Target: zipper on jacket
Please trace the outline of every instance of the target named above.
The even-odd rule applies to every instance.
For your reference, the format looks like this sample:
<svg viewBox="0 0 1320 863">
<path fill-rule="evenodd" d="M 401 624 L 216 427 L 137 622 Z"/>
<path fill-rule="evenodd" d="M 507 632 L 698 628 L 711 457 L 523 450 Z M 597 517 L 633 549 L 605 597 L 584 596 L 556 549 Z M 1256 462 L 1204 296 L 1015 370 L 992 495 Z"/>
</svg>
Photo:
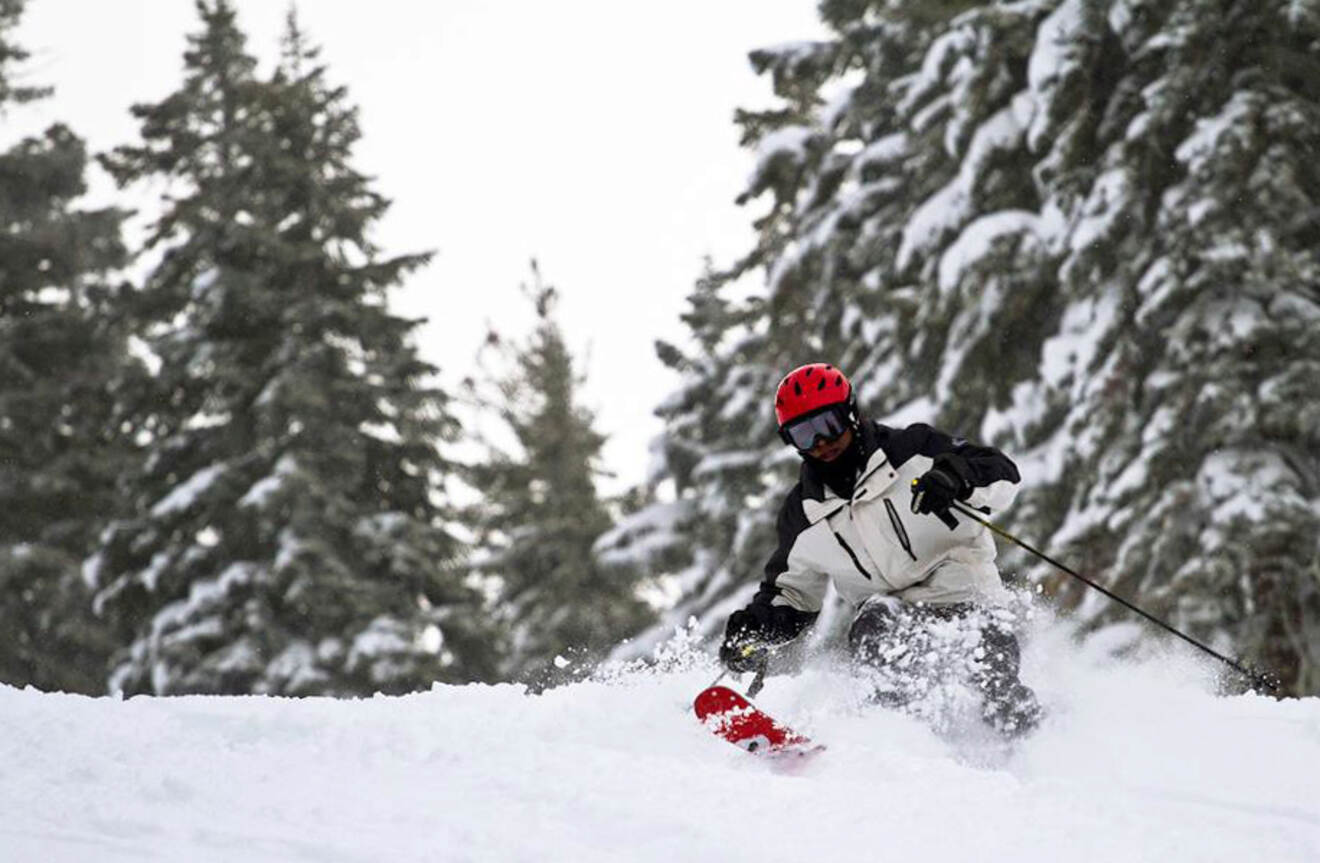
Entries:
<svg viewBox="0 0 1320 863">
<path fill-rule="evenodd" d="M 859 487 L 883 467 L 887 466 L 889 463 L 887 455 L 885 460 L 868 471 L 855 481 L 855 487 Z"/>
<path fill-rule="evenodd" d="M 869 581 L 872 577 L 862 566 L 859 560 L 853 551 L 840 534 L 831 531 L 839 544 L 847 553 L 859 573 L 860 573 Z"/>
<path fill-rule="evenodd" d="M 891 524 L 901 545 L 914 562 L 919 559 L 913 551 L 909 537 L 895 508 L 891 501 L 887 497 L 884 502 Z"/>
</svg>

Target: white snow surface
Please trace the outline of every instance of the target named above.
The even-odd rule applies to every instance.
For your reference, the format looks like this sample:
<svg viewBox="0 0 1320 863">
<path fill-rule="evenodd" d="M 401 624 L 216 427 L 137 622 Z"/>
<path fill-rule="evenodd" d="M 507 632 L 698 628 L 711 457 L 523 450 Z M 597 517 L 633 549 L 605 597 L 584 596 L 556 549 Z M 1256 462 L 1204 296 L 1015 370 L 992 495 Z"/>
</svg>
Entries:
<svg viewBox="0 0 1320 863">
<path fill-rule="evenodd" d="M 780 861 L 829 860 L 958 861 L 1313 861 L 1320 858 L 1320 701 L 1215 696 L 1210 670 L 1181 654 L 1156 654 L 1139 665 L 1075 646 L 1054 628 L 1028 640 L 1024 674 L 1050 711 L 1041 729 L 1005 753 L 970 735 L 937 735 L 911 717 L 864 704 L 849 674 L 820 660 L 795 677 L 770 677 L 759 705 L 829 747 L 810 762 L 785 765 L 747 754 L 713 736 L 693 719 L 690 701 L 717 673 L 707 656 L 691 653 L 665 670 L 627 668 L 535 696 L 514 685 L 437 686 L 428 694 L 349 701 L 260 697 L 92 698 L 1 688 L 0 859 L 18 861 L 524 861 Z"/>
</svg>

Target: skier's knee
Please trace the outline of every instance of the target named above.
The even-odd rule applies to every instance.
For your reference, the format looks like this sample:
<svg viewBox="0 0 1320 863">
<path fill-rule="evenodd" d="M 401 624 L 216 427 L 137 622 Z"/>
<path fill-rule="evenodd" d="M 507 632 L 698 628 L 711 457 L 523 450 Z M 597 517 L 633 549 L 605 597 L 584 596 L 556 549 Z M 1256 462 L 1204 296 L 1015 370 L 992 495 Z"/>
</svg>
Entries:
<svg viewBox="0 0 1320 863">
<path fill-rule="evenodd" d="M 861 609 L 851 625 L 848 635 L 849 648 L 854 658 L 862 660 L 871 660 L 879 647 L 897 628 L 899 617 L 897 601 L 886 598 L 875 598 L 867 602 Z"/>
</svg>

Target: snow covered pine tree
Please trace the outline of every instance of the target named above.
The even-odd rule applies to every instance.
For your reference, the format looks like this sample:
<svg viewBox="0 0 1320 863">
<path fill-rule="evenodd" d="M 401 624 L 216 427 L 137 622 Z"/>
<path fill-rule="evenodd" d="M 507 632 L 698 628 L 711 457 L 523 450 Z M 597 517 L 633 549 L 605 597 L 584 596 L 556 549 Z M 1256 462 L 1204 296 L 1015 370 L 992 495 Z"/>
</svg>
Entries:
<svg viewBox="0 0 1320 863">
<path fill-rule="evenodd" d="M 637 595 L 638 570 L 599 559 L 593 545 L 611 526 L 611 516 L 595 489 L 604 438 L 593 428 L 594 416 L 577 401 L 581 380 L 554 313 L 557 296 L 554 288 L 544 284 L 534 262 L 532 285 L 526 291 L 536 310 L 536 326 L 526 342 L 507 341 L 492 332 L 487 344 L 499 350 L 504 367 L 488 375 L 495 392 L 472 386 L 485 408 L 498 416 L 511 447 L 487 440 L 487 454 L 464 472 L 481 497 L 468 513 L 477 535 L 477 572 L 493 582 L 495 614 L 509 635 L 501 676 L 543 686 L 583 674 L 610 647 L 652 622 L 652 613 Z M 571 664 L 559 669 L 555 660 Z"/>
<path fill-rule="evenodd" d="M 758 163 L 744 201 L 771 197 L 755 250 L 718 279 L 707 295 L 753 271 L 765 273 L 766 288 L 722 313 L 723 332 L 698 340 L 683 390 L 663 406 L 667 422 L 659 482 L 673 481 L 687 517 L 675 520 L 692 562 L 679 605 L 658 634 L 696 613 L 710 633 L 754 574 L 755 555 L 727 552 L 765 543 L 765 524 L 749 520 L 743 501 L 709 508 L 723 492 L 718 466 L 736 452 L 744 482 L 740 493 L 755 499 L 788 483 L 766 415 L 731 398 L 723 383 L 762 376 L 785 356 L 832 355 L 857 375 L 861 403 L 888 425 L 924 420 L 1012 451 L 1030 480 L 1010 516 L 1011 528 L 1065 560 L 1086 560 L 1088 573 L 1200 639 L 1279 672 L 1287 692 L 1320 692 L 1320 431 L 1320 326 L 1320 239 L 1313 217 L 1320 194 L 1320 93 L 1315 89 L 1320 13 L 1312 4 L 1270 0 L 1107 0 L 914 4 L 828 0 L 819 8 L 834 38 L 754 52 L 752 61 L 771 76 L 781 107 L 739 117 Z M 1129 619 L 1126 612 L 1011 554 L 1005 564 L 1053 588 L 1093 628 Z M 1139 643 L 1149 630 L 1131 626 L 1129 640 Z"/>
<path fill-rule="evenodd" d="M 105 161 L 120 183 L 162 178 L 170 194 L 149 243 L 165 251 L 134 303 L 144 340 L 161 364 L 136 403 L 151 437 L 144 461 L 126 482 L 138 511 L 112 525 L 88 568 L 99 588 L 98 603 L 131 642 L 118 659 L 110 688 L 128 693 L 253 693 L 357 695 L 425 690 L 435 681 L 486 678 L 493 673 L 478 597 L 460 581 L 459 545 L 446 528 L 438 487 L 450 469 L 435 447 L 456 428 L 442 394 L 427 381 L 436 370 L 419 359 L 408 337 L 418 323 L 388 313 L 384 292 L 426 256 L 380 257 L 367 232 L 388 206 L 348 161 L 360 130 L 342 89 L 331 87 L 291 14 L 281 62 L 270 81 L 257 78 L 231 5 L 199 2 L 204 27 L 189 39 L 184 85 L 160 103 L 136 107 L 144 141 L 116 149 Z"/>
</svg>

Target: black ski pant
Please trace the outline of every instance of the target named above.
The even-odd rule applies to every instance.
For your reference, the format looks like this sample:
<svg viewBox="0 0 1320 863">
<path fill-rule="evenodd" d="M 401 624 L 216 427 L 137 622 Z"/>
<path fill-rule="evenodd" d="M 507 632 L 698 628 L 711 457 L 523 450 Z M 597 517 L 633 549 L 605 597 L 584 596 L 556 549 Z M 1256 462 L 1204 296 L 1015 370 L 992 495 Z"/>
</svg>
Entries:
<svg viewBox="0 0 1320 863">
<path fill-rule="evenodd" d="M 957 669 L 967 669 L 969 681 L 982 696 L 984 717 L 993 727 L 1006 733 L 1020 733 L 1035 725 L 1041 714 L 1034 693 L 1019 680 L 1021 655 L 1019 644 L 1009 622 L 993 610 L 966 603 L 936 605 L 903 603 L 893 598 L 880 598 L 866 602 L 851 625 L 848 641 L 855 664 L 878 672 L 884 683 L 875 694 L 876 700 L 888 706 L 903 706 L 939 682 L 938 678 Z"/>
</svg>

